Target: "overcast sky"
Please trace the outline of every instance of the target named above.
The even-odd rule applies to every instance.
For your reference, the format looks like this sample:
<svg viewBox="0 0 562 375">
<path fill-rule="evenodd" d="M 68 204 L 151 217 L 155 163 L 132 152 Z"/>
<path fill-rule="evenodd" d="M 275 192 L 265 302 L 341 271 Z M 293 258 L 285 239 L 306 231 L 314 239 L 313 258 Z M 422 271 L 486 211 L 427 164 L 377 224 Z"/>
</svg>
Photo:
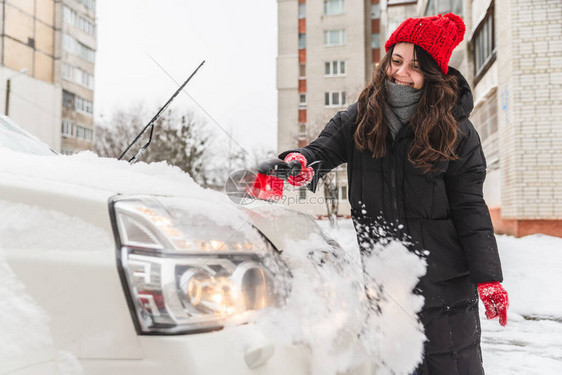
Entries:
<svg viewBox="0 0 562 375">
<path fill-rule="evenodd" d="M 202 61 L 207 61 L 186 87 L 188 94 L 243 146 L 249 149 L 260 147 L 276 150 L 277 96 L 275 82 L 275 62 L 277 50 L 277 29 L 276 0 L 241 0 L 235 1 L 213 0 L 97 0 L 97 47 L 95 81 L 95 119 L 106 118 L 116 107 L 126 107 L 141 101 L 155 111 L 164 104 L 178 87 L 167 74 L 181 84 Z M 192 108 L 206 117 L 187 95 L 180 93 L 173 104 L 173 108 Z M 209 118 L 209 127 L 218 128 Z"/>
</svg>

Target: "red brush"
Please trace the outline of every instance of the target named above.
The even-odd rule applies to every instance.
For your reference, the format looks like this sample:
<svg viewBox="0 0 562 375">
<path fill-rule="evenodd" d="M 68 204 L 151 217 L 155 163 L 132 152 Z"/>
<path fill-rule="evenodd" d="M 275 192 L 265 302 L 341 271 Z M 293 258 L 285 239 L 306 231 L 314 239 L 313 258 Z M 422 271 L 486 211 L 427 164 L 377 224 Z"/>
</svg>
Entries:
<svg viewBox="0 0 562 375">
<path fill-rule="evenodd" d="M 258 173 L 254 182 L 253 186 L 250 187 L 248 192 L 257 199 L 264 200 L 277 200 L 281 198 L 283 194 L 283 190 L 284 180 L 280 178 L 273 176 Z"/>
</svg>

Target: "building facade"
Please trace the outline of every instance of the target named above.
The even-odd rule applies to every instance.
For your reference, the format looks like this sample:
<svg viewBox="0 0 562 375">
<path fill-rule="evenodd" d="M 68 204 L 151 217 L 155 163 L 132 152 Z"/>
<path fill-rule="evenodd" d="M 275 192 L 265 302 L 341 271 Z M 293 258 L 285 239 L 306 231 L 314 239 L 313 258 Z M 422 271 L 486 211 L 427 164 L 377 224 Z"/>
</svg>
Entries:
<svg viewBox="0 0 562 375">
<path fill-rule="evenodd" d="M 59 152 L 69 154 L 82 150 L 92 149 L 94 136 L 93 115 L 94 72 L 96 42 L 95 0 L 2 0 L 0 4 L 2 16 L 0 20 L 0 79 L 4 87 L 4 113 L 8 113 L 15 121 Z"/>
</svg>

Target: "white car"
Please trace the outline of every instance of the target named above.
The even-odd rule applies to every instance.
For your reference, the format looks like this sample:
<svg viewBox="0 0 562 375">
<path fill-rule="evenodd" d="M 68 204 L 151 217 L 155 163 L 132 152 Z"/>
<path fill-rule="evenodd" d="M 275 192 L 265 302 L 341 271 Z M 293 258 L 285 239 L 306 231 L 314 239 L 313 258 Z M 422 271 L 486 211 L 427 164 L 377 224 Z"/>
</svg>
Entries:
<svg viewBox="0 0 562 375">
<path fill-rule="evenodd" d="M 278 340 L 260 324 L 254 322 L 256 311 L 283 306 L 294 287 L 290 260 L 280 255 L 290 242 L 306 241 L 315 233 L 314 249 L 332 253 L 337 247 L 310 218 L 273 205 L 257 203 L 249 207 L 236 206 L 223 194 L 201 188 L 186 174 L 163 163 L 133 163 L 98 157 L 90 151 L 71 156 L 58 155 L 3 115 L 0 119 L 0 320 L 0 374 L 248 374 L 308 374 L 311 370 L 315 346 L 305 340 Z M 369 373 L 369 366 L 358 353 L 354 367 L 344 373 Z M 281 333 L 295 327 L 277 327 Z"/>
</svg>

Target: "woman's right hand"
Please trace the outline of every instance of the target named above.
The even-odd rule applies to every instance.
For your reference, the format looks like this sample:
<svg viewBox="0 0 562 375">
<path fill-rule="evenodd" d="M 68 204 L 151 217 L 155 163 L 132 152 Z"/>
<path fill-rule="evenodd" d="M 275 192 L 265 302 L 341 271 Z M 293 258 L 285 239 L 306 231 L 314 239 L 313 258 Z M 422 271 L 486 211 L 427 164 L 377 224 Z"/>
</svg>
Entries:
<svg viewBox="0 0 562 375">
<path fill-rule="evenodd" d="M 273 158 L 261 163 L 258 167 L 258 173 L 269 176 L 280 178 L 284 180 L 287 180 L 289 176 L 293 176 L 298 175 L 301 171 L 301 166 L 300 162 L 287 163 L 286 161 L 277 158 Z"/>
</svg>

